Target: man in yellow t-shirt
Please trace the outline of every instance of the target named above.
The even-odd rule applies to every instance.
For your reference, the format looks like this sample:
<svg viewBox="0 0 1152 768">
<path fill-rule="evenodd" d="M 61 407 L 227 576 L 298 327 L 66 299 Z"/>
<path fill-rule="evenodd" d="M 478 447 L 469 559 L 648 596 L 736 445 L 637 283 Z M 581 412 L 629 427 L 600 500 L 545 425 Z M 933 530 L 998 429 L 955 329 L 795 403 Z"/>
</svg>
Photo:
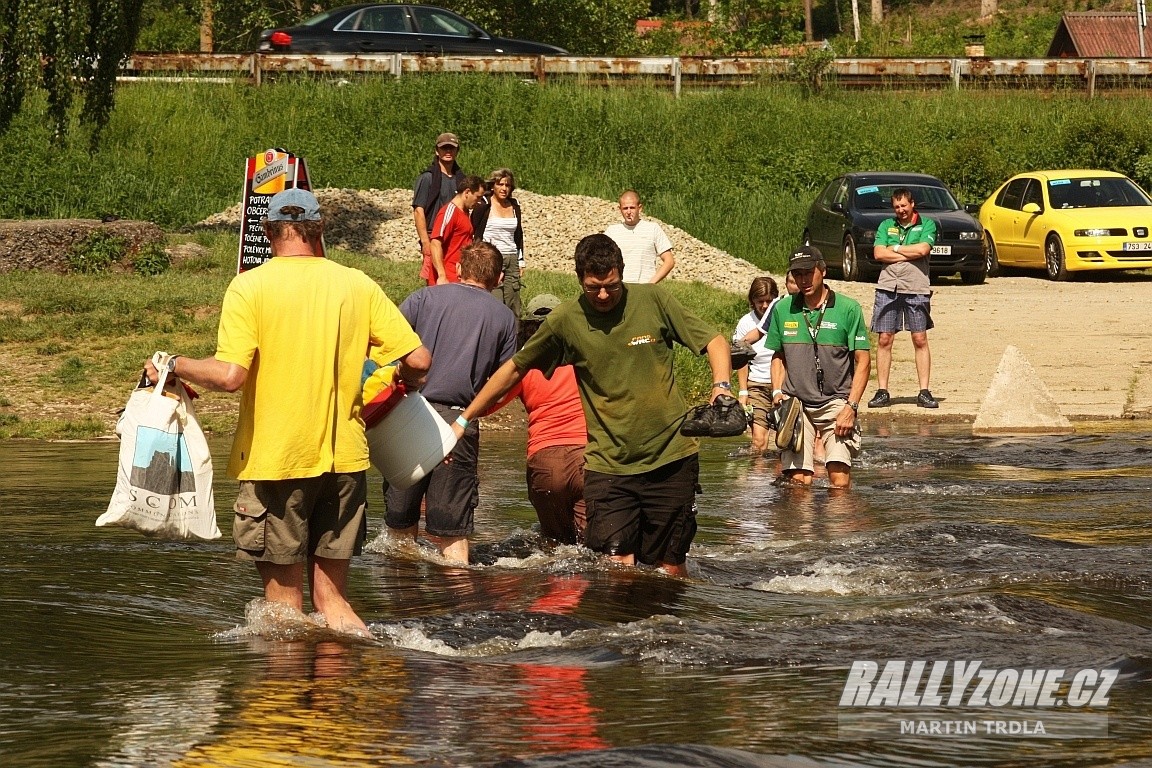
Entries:
<svg viewBox="0 0 1152 768">
<path fill-rule="evenodd" d="M 422 385 L 432 358 L 408 323 L 378 285 L 362 272 L 322 258 L 323 221 L 316 198 L 307 190 L 289 189 L 272 197 L 264 224 L 274 258 L 257 268 L 238 275 L 229 285 L 222 307 L 216 355 L 202 360 L 173 356 L 168 368 L 183 380 L 207 389 L 244 392 L 228 472 L 240 480 L 233 534 L 239 558 L 254 561 L 264 583 L 265 599 L 303 610 L 304 561 L 308 562 L 312 604 L 334 630 L 369 635 L 368 629 L 346 600 L 346 579 L 351 556 L 360 553 L 366 534 L 366 470 L 370 464 L 361 413 L 361 371 L 370 349 L 376 359 L 399 360 L 399 373 L 411 389 Z M 154 381 L 158 373 L 149 364 L 148 373 Z"/>
</svg>

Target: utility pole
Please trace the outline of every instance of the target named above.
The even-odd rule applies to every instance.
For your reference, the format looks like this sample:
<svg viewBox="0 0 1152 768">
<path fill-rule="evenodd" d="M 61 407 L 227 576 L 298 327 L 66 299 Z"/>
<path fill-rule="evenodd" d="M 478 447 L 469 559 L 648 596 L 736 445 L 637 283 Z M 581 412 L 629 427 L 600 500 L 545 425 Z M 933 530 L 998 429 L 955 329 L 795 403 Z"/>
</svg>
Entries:
<svg viewBox="0 0 1152 768">
<path fill-rule="evenodd" d="M 1136 0 L 1137 10 L 1137 29 L 1139 44 L 1139 54 L 1140 58 L 1146 57 L 1145 44 L 1145 36 L 1144 32 L 1148 25 L 1147 20 L 1147 15 L 1146 0 Z"/>
<path fill-rule="evenodd" d="M 212 53 L 214 45 L 213 34 L 213 4 L 214 0 L 202 0 L 201 7 L 200 34 L 200 53 Z"/>
</svg>

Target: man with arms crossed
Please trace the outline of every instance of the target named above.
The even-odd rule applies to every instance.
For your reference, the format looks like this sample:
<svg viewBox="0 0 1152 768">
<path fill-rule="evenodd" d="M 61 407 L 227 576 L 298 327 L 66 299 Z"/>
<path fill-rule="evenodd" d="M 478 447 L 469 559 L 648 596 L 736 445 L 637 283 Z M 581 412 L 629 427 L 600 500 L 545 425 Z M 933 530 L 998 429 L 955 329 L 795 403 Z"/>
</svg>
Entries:
<svg viewBox="0 0 1152 768">
<path fill-rule="evenodd" d="M 614 240 L 621 249 L 625 265 L 622 275 L 623 281 L 629 283 L 657 283 L 664 279 L 675 266 L 671 242 L 660 226 L 653 222 L 641 220 L 642 207 L 637 192 L 628 189 L 619 199 L 619 208 L 624 222 L 610 225 L 604 233 Z"/>
<path fill-rule="evenodd" d="M 454 133 L 442 133 L 437 138 L 435 146 L 435 157 L 430 166 L 418 176 L 414 184 L 412 207 L 414 223 L 421 247 L 422 260 L 426 262 L 431 258 L 431 231 L 437 213 L 456 193 L 457 184 L 465 176 L 458 164 L 459 140 Z"/>
<path fill-rule="evenodd" d="M 495 246 L 483 241 L 464 246 L 460 259 L 460 282 L 423 288 L 411 294 L 399 309 L 434 355 L 423 394 L 447 423 L 456 419 L 493 372 L 516 352 L 517 323 L 512 311 L 490 293 L 501 281 L 503 258 Z M 480 444 L 479 424 L 473 424 L 458 434 L 459 440 L 447 459 L 413 486 L 406 489 L 386 488 L 386 524 L 396 536 L 417 537 L 422 501 L 426 507 L 426 531 L 445 559 L 464 564 L 469 562 L 469 536 L 473 530 L 474 511 L 478 503 L 478 459 Z"/>
<path fill-rule="evenodd" d="M 878 334 L 877 364 L 878 389 L 868 404 L 870 408 L 889 406 L 891 401 L 888 385 L 892 359 L 892 349 L 895 333 L 905 329 L 909 330 L 914 347 L 915 365 L 920 389 L 916 401 L 919 407 L 934 409 L 939 407 L 929 388 L 931 360 L 927 331 L 934 326 L 930 314 L 930 293 L 929 257 L 937 235 L 936 224 L 930 219 L 922 218 L 916 210 L 912 193 L 907 188 L 897 188 L 890 197 L 895 216 L 882 222 L 876 232 L 874 258 L 885 265 L 878 279 L 871 330 Z"/>
<path fill-rule="evenodd" d="M 858 405 L 867 385 L 871 363 L 869 339 L 859 303 L 848 297 L 836 293 L 823 282 L 827 269 L 820 250 L 810 246 L 801 246 L 790 257 L 789 270 L 799 288 L 798 294 L 781 299 L 771 314 L 764 342 L 765 348 L 773 350 L 771 381 L 778 387 L 772 392 L 774 405 L 778 405 L 786 395 L 798 398 L 803 406 L 803 446 L 799 452 L 785 449 L 781 453 L 781 466 L 785 478 L 794 484 L 811 485 L 814 472 L 813 453 L 815 441 L 819 438 L 825 450 L 825 463 L 831 488 L 850 488 L 852 462 L 860 449 L 861 441 L 857 423 Z"/>
<path fill-rule="evenodd" d="M 488 410 L 532 368 L 549 376 L 562 365 L 574 366 L 588 430 L 585 477 L 586 545 L 624 564 L 649 563 L 672 575 L 687 575 L 686 556 L 696 531 L 694 502 L 699 472 L 698 441 L 678 434 L 687 409 L 672 375 L 675 342 L 708 358 L 714 382 L 710 399 L 731 392 L 730 350 L 726 339 L 690 312 L 659 285 L 626 285 L 622 279 L 624 265 L 619 246 L 605 234 L 584 237 L 575 248 L 575 269 L 584 294 L 553 309 L 526 345 L 496 372 L 464 412 L 454 429 L 459 435 L 471 418 Z"/>
<path fill-rule="evenodd" d="M 304 561 L 308 562 L 312 604 L 333 630 L 368 636 L 369 630 L 346 600 L 346 580 L 351 556 L 359 554 L 366 534 L 366 471 L 370 463 L 361 412 L 361 371 L 371 347 L 383 359 L 399 360 L 399 374 L 411 388 L 421 386 L 431 363 L 429 352 L 380 287 L 365 274 L 320 257 L 323 222 L 317 200 L 308 190 L 288 189 L 272 197 L 264 225 L 274 258 L 233 278 L 223 301 L 215 356 L 201 359 L 173 356 L 167 367 L 183 380 L 206 389 L 243 392 L 228 472 L 240 480 L 233 531 L 238 558 L 253 561 L 264 582 L 265 600 L 303 610 Z M 159 376 L 153 366 L 146 367 L 152 381 Z"/>
</svg>

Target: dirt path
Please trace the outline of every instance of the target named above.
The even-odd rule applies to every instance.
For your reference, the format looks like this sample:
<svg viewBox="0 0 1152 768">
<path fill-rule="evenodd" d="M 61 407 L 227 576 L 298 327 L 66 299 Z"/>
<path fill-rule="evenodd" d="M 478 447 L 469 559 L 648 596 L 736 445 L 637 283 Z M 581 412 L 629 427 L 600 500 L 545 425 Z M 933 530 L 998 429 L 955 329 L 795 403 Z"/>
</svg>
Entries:
<svg viewBox="0 0 1152 768">
<path fill-rule="evenodd" d="M 941 407 L 933 413 L 916 407 L 913 400 L 918 390 L 909 335 L 903 332 L 896 339 L 890 389 L 896 403 L 888 410 L 894 415 L 919 415 L 926 419 L 971 421 L 977 413 L 1006 347 L 1012 344 L 1024 354 L 1064 415 L 1072 419 L 1152 418 L 1152 326 L 1147 319 L 1152 300 L 1152 275 L 1108 272 L 1084 282 L 1054 283 L 1040 277 L 999 277 L 979 286 L 964 286 L 952 281 L 934 287 L 932 313 L 936 327 L 928 333 L 932 355 L 931 388 Z M 830 281 L 835 288 L 859 300 L 870 318 L 875 285 Z M 864 407 L 860 410 L 863 416 L 880 416 Z M 876 389 L 874 378 L 866 398 Z"/>
</svg>

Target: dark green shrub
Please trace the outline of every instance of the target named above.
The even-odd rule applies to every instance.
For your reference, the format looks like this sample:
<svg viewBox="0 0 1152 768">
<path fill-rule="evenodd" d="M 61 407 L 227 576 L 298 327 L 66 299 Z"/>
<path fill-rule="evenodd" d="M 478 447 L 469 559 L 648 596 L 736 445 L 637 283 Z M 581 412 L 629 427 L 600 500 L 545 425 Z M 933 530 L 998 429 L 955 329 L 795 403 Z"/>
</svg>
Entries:
<svg viewBox="0 0 1152 768">
<path fill-rule="evenodd" d="M 133 269 L 139 274 L 146 276 L 156 276 L 164 273 L 170 266 L 170 257 L 159 243 L 150 243 L 142 246 L 132 258 Z"/>
<path fill-rule="evenodd" d="M 1137 175 L 1137 165 L 1145 154 L 1147 144 L 1143 131 L 1147 129 L 1141 125 L 1140 133 L 1099 114 L 1069 122 L 1064 130 L 1062 146 L 1068 167 L 1108 170 L 1131 176 Z"/>
<path fill-rule="evenodd" d="M 803 52 L 792 57 L 790 64 L 791 71 L 794 78 L 804 89 L 807 94 L 818 94 L 822 91 L 830 69 L 835 60 L 835 53 L 829 48 L 807 48 Z"/>
<path fill-rule="evenodd" d="M 101 274 L 126 257 L 128 245 L 127 241 L 104 230 L 95 230 L 81 241 L 75 244 L 68 255 L 68 259 L 71 270 L 83 274 Z"/>
<path fill-rule="evenodd" d="M 963 198 L 960 202 L 980 202 L 995 190 L 1012 172 L 1001 157 L 996 148 L 986 137 L 969 137 L 946 143 L 938 166 L 927 171 L 936 175 L 952 187 L 957 196 Z"/>
</svg>

